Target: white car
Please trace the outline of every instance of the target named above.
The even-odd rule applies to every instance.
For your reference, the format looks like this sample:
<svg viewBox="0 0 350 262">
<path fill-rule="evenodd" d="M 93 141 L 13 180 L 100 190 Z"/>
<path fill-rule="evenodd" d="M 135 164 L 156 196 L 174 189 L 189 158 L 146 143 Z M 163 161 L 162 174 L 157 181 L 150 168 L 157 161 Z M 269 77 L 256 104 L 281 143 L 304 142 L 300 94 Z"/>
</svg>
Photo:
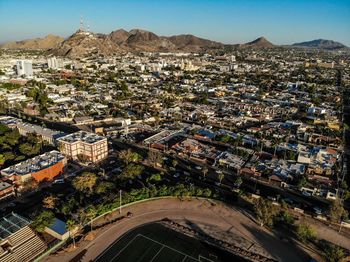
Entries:
<svg viewBox="0 0 350 262">
<path fill-rule="evenodd" d="M 64 179 L 57 179 L 53 181 L 53 184 L 63 184 L 65 182 Z"/>
</svg>

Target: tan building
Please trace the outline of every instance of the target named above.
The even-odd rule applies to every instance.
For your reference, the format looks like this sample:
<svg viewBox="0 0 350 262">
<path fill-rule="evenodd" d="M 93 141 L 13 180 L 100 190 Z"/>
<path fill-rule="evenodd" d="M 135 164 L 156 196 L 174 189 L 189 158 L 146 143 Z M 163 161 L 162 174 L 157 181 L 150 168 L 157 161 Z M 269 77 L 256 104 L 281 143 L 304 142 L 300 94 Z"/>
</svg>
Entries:
<svg viewBox="0 0 350 262">
<path fill-rule="evenodd" d="M 76 160 L 79 160 L 85 162 L 98 162 L 102 160 L 107 157 L 108 153 L 108 147 L 107 138 L 93 133 L 89 133 L 84 131 L 80 131 L 75 133 L 62 137 L 58 139 L 60 151 L 69 158 Z"/>
</svg>

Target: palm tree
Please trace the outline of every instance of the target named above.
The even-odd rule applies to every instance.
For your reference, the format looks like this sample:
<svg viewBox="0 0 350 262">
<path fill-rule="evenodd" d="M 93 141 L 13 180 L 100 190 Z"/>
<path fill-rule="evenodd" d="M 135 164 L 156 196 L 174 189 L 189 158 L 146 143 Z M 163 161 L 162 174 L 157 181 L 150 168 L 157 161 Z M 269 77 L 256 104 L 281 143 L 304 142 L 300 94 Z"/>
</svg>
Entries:
<svg viewBox="0 0 350 262">
<path fill-rule="evenodd" d="M 92 232 L 93 226 L 93 217 L 94 219 L 97 214 L 97 211 L 95 207 L 93 206 L 89 206 L 86 210 L 86 218 L 90 220 L 90 228 Z"/>
<path fill-rule="evenodd" d="M 67 220 L 66 224 L 66 228 L 69 232 L 69 237 L 71 237 L 72 237 L 73 243 L 73 247 L 76 248 L 75 241 L 75 233 L 74 231 L 76 230 L 77 226 L 76 222 L 74 220 L 70 219 L 68 220 Z M 72 236 L 71 235 L 72 231 L 73 232 Z"/>
</svg>

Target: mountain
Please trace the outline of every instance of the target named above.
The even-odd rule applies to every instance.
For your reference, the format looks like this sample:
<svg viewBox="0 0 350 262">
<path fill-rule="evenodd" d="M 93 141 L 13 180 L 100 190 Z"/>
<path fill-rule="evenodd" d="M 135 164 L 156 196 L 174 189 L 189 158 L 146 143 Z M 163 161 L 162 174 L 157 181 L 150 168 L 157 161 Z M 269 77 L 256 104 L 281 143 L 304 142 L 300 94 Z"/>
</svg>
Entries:
<svg viewBox="0 0 350 262">
<path fill-rule="evenodd" d="M 313 48 L 326 49 L 330 50 L 343 49 L 348 47 L 342 44 L 343 43 L 336 42 L 332 40 L 318 39 L 315 40 L 298 43 L 294 43 L 292 46 L 300 47 Z"/>
<path fill-rule="evenodd" d="M 131 50 L 138 51 L 148 51 L 152 52 L 157 51 L 168 51 L 173 50 L 177 47 L 173 44 L 165 37 L 159 36 L 149 31 L 138 29 L 134 29 L 130 31 L 129 32 L 129 36 L 127 40 L 123 43 L 125 48 L 126 47 L 133 49 Z"/>
<path fill-rule="evenodd" d="M 128 31 L 120 29 L 106 35 L 102 34 L 96 34 L 79 30 L 74 34 L 62 42 L 55 48 L 51 51 L 56 55 L 59 55 L 73 57 L 85 56 L 91 54 L 104 54 L 106 55 L 118 52 L 136 51 L 157 52 L 186 51 L 187 52 L 197 52 L 203 49 L 208 48 L 223 47 L 224 45 L 220 43 L 201 38 L 191 35 L 178 35 L 169 37 L 159 36 L 152 32 L 140 29 L 135 29 Z"/>
<path fill-rule="evenodd" d="M 60 43 L 64 41 L 64 38 L 58 36 L 52 35 L 45 36 L 47 37 L 20 41 L 13 42 L 9 42 L 2 45 L 1 48 L 16 49 L 32 49 L 30 50 L 39 49 L 49 49 L 57 47 Z"/>
<path fill-rule="evenodd" d="M 260 48 L 272 48 L 276 47 L 275 45 L 270 42 L 265 38 L 263 37 L 259 37 L 253 41 L 243 44 L 240 45 L 240 47 Z"/>
<path fill-rule="evenodd" d="M 221 43 L 201 38 L 188 34 L 176 35 L 168 37 L 166 36 L 160 36 L 152 32 L 140 29 L 135 29 L 128 31 L 123 29 L 119 29 L 107 34 L 99 34 L 88 32 L 83 30 L 79 30 L 66 39 L 50 35 L 42 39 L 38 39 L 28 40 L 6 44 L 1 47 L 6 48 L 41 49 L 49 49 L 52 54 L 59 56 L 65 56 L 73 58 L 94 55 L 109 55 L 121 52 L 137 51 L 138 52 L 174 52 L 178 51 L 189 52 L 198 52 L 210 49 L 222 48 L 227 46 L 243 48 L 271 48 L 275 46 L 263 37 L 261 37 L 249 43 L 237 45 L 225 45 Z"/>
<path fill-rule="evenodd" d="M 119 29 L 119 30 L 114 31 L 110 33 L 107 37 L 109 40 L 117 44 L 121 44 L 126 41 L 129 37 L 131 35 L 127 31 L 123 29 Z"/>
<path fill-rule="evenodd" d="M 171 41 L 178 49 L 189 49 L 187 50 L 195 49 L 199 49 L 202 47 L 221 47 L 225 46 L 221 43 L 201 38 L 197 37 L 193 35 L 188 34 L 186 35 L 177 35 L 166 38 Z"/>
<path fill-rule="evenodd" d="M 55 48 L 51 52 L 56 55 L 61 56 L 67 56 L 73 58 L 91 55 L 94 54 L 101 54 L 106 55 L 116 53 L 120 50 L 117 45 L 104 35 L 100 34 L 96 34 L 86 31 L 78 30 L 78 31 L 62 42 Z"/>
</svg>

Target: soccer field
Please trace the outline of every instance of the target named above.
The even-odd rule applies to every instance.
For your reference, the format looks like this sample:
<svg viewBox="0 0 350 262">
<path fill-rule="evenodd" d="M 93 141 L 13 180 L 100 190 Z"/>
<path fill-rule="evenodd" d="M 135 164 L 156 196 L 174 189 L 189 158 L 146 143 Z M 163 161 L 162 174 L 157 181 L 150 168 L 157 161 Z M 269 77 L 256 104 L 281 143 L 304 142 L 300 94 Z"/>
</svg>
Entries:
<svg viewBox="0 0 350 262">
<path fill-rule="evenodd" d="M 98 262 L 103 262 L 107 261 L 114 262 L 167 262 L 208 262 L 231 261 L 243 261 L 242 259 L 238 258 L 227 252 L 201 242 L 196 239 L 186 236 L 165 227 L 159 224 L 155 223 L 138 228 L 130 232 L 107 248 L 96 260 Z"/>
</svg>

